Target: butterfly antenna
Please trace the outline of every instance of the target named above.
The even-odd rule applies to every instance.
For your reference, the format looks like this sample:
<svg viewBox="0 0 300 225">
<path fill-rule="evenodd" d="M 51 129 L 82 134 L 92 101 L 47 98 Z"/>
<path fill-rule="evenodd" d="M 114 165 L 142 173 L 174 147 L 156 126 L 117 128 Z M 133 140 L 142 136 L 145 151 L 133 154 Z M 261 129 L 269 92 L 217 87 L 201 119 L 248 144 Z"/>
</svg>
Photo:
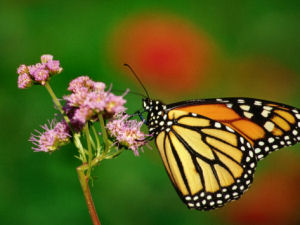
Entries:
<svg viewBox="0 0 300 225">
<path fill-rule="evenodd" d="M 150 97 L 145 87 L 135 72 L 130 65 L 125 63 L 126 64 L 122 64 L 127 67 L 128 67 L 138 81 L 144 90 L 148 98 L 150 98 Z"/>
<path fill-rule="evenodd" d="M 145 97 L 143 98 L 148 97 L 143 94 L 136 92 L 130 90 L 128 93 L 129 94 L 134 94 L 135 95 Z M 121 90 L 112 88 L 112 91 L 115 92 L 120 93 L 124 93 L 124 90 Z"/>
</svg>

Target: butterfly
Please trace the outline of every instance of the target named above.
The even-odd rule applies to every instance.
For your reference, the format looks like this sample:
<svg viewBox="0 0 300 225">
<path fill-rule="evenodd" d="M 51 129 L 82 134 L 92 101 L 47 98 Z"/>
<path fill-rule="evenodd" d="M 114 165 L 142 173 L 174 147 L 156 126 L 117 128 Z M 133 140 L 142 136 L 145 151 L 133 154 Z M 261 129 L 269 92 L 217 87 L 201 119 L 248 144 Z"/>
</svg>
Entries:
<svg viewBox="0 0 300 225">
<path fill-rule="evenodd" d="M 143 107 L 148 114 L 145 122 L 149 129 L 149 133 L 154 138 L 165 168 L 173 186 L 184 203 L 190 208 L 201 210 L 209 210 L 224 206 L 228 202 L 239 199 L 250 186 L 253 180 L 253 176 L 258 162 L 272 152 L 284 147 L 293 145 L 300 141 L 300 109 L 279 103 L 251 98 L 226 98 L 183 101 L 167 105 L 157 100 L 146 98 L 143 101 Z"/>
<path fill-rule="evenodd" d="M 175 189 L 182 200 L 189 208 L 200 210 L 210 210 L 224 206 L 228 202 L 239 199 L 248 189 L 252 183 L 257 163 L 271 153 L 286 146 L 292 146 L 300 141 L 300 109 L 280 103 L 252 98 L 227 98 L 205 99 L 184 101 L 166 105 L 158 100 L 152 100 L 143 84 L 129 64 L 123 64 L 130 69 L 143 88 L 147 96 L 143 100 L 143 107 L 148 116 L 145 121 L 141 112 L 137 113 L 148 127 L 150 136 L 155 142 L 168 175 Z"/>
</svg>

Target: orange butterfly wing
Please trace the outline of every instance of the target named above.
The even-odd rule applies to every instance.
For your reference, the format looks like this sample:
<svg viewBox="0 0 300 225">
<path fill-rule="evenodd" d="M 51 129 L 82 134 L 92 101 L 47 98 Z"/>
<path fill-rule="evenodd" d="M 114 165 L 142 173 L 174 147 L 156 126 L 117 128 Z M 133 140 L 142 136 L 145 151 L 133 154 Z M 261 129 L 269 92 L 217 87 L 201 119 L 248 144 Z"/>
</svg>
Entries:
<svg viewBox="0 0 300 225">
<path fill-rule="evenodd" d="M 225 99 L 210 99 L 186 101 L 167 105 L 162 104 L 161 102 L 148 99 L 144 100 L 144 108 L 148 112 L 147 123 L 150 133 L 154 138 L 167 172 L 177 192 L 185 204 L 190 208 L 195 208 L 199 210 L 208 210 L 220 207 L 234 199 L 238 199 L 248 188 L 252 183 L 257 161 L 277 149 L 295 144 L 300 141 L 300 110 L 287 105 L 262 100 L 247 98 L 227 98 Z"/>
<path fill-rule="evenodd" d="M 268 101 L 246 98 L 226 98 L 224 99 L 210 99 L 201 101 L 200 104 L 187 104 L 183 106 L 176 107 L 175 109 L 198 114 L 220 122 L 230 127 L 239 133 L 249 141 L 254 148 L 258 159 L 262 159 L 271 152 L 285 146 L 290 146 L 300 141 L 299 131 L 300 121 L 300 110 L 296 108 L 278 103 Z"/>
</svg>

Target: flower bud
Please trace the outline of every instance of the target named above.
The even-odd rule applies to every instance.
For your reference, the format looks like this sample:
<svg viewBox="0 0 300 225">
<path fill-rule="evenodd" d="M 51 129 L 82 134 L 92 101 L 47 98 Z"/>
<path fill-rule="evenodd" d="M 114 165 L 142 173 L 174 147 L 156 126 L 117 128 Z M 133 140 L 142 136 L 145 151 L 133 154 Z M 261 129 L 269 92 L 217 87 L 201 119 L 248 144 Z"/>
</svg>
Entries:
<svg viewBox="0 0 300 225">
<path fill-rule="evenodd" d="M 17 73 L 20 75 L 25 73 L 29 73 L 29 71 L 26 65 L 23 64 L 19 66 L 17 70 Z"/>
<path fill-rule="evenodd" d="M 62 72 L 62 68 L 60 66 L 60 61 L 56 60 L 50 60 L 52 61 L 48 61 L 46 64 L 47 68 L 48 68 L 50 73 L 53 74 L 58 74 Z"/>
<path fill-rule="evenodd" d="M 31 87 L 33 83 L 33 81 L 30 76 L 26 73 L 22 73 L 24 74 L 19 75 L 18 80 L 18 88 L 23 89 Z"/>
<path fill-rule="evenodd" d="M 52 61 L 53 60 L 53 56 L 49 54 L 45 54 L 41 56 L 41 62 L 43 63 L 47 63 L 48 61 Z"/>
</svg>

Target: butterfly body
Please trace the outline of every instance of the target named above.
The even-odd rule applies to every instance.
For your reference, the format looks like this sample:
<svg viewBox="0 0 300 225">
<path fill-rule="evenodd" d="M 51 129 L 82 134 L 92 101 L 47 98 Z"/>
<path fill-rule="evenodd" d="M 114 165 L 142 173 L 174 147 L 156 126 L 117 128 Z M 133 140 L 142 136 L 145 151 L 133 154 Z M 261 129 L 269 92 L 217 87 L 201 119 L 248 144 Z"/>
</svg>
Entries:
<svg viewBox="0 0 300 225">
<path fill-rule="evenodd" d="M 192 100 L 166 105 L 159 101 L 147 98 L 143 100 L 143 107 L 148 113 L 146 124 L 148 125 L 149 132 L 154 138 L 167 172 L 179 196 L 188 207 L 203 210 L 208 210 L 223 206 L 228 202 L 239 198 L 251 185 L 257 162 L 273 151 L 283 147 L 292 145 L 300 141 L 300 110 L 293 107 L 278 103 L 250 98 L 233 98 Z"/>
</svg>

